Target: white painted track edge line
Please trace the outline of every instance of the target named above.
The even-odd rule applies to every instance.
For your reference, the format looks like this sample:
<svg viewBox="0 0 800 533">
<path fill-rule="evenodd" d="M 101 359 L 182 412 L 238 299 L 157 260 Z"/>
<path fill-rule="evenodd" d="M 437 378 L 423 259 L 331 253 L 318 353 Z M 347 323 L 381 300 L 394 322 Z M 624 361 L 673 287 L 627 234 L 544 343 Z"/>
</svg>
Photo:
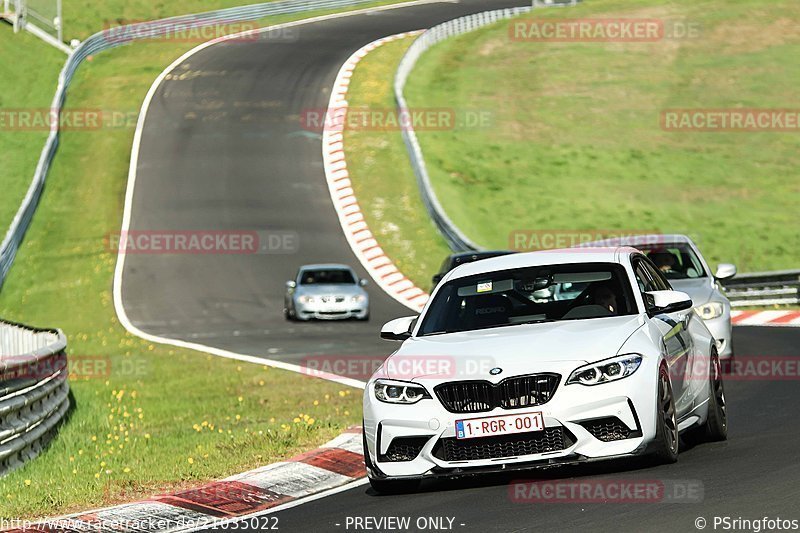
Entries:
<svg viewBox="0 0 800 533">
<path fill-rule="evenodd" d="M 147 93 L 141 107 L 135 130 L 131 154 L 121 228 L 122 233 L 129 231 L 132 214 L 132 206 L 143 131 L 150 103 L 166 76 L 189 58 L 212 45 L 245 36 L 296 26 L 379 11 L 402 8 L 431 3 L 449 3 L 450 0 L 417 0 L 415 1 L 324 15 L 237 33 L 203 43 L 184 53 L 157 76 Z M 208 353 L 215 356 L 268 366 L 298 373 L 306 373 L 303 367 L 289 363 L 229 351 L 202 344 L 150 334 L 140 329 L 131 322 L 125 310 L 122 295 L 122 275 L 124 270 L 125 254 L 118 251 L 112 288 L 115 311 L 120 324 L 131 334 L 149 341 Z M 329 375 L 321 375 L 316 377 L 361 389 L 365 387 L 365 382 L 341 376 Z"/>
</svg>

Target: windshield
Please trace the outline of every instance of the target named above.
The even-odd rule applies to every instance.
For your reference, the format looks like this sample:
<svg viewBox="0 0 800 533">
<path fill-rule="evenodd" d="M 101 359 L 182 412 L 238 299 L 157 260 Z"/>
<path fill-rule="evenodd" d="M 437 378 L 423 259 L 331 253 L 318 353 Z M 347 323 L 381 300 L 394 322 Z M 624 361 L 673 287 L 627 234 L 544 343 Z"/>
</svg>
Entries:
<svg viewBox="0 0 800 533">
<path fill-rule="evenodd" d="M 667 279 L 687 279 L 705 277 L 705 272 L 699 259 L 690 246 L 685 243 L 661 243 L 657 244 L 636 245 L 636 248 L 642 251 L 655 265 Z"/>
<path fill-rule="evenodd" d="M 553 321 L 588 319 L 635 314 L 635 305 L 629 281 L 624 268 L 618 264 L 592 263 L 585 264 L 551 265 L 495 272 L 453 280 L 445 284 L 437 293 L 420 327 L 419 336 L 476 330 L 497 327 Z"/>
<path fill-rule="evenodd" d="M 515 252 L 505 251 L 490 251 L 488 252 L 478 252 L 468 255 L 464 254 L 448 256 L 444 261 L 439 269 L 439 273 L 445 274 L 457 267 L 461 265 L 499 256 L 508 255 Z"/>
<path fill-rule="evenodd" d="M 352 272 L 345 269 L 316 269 L 312 270 L 305 270 L 301 273 L 300 280 L 300 285 L 333 284 L 355 284 L 356 282 Z"/>
</svg>

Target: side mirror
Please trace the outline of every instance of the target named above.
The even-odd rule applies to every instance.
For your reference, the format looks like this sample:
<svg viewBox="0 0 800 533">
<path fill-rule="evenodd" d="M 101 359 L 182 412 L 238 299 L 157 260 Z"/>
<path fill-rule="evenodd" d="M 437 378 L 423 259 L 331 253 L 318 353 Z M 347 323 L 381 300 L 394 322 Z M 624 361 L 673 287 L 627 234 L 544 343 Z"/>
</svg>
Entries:
<svg viewBox="0 0 800 533">
<path fill-rule="evenodd" d="M 716 272 L 714 276 L 717 280 L 729 279 L 733 277 L 737 274 L 737 269 L 735 265 L 726 263 L 722 263 L 718 265 Z"/>
<path fill-rule="evenodd" d="M 663 290 L 659 291 L 652 291 L 644 293 L 648 316 L 652 317 L 659 314 L 666 314 L 688 309 L 692 307 L 693 303 L 689 295 L 683 292 L 671 290 Z"/>
<path fill-rule="evenodd" d="M 359 279 L 359 283 L 358 281 L 359 286 L 363 287 L 367 285 L 368 285 L 368 281 L 369 280 L 361 278 L 363 279 Z"/>
<path fill-rule="evenodd" d="M 389 322 L 384 325 L 381 330 L 381 338 L 387 340 L 403 341 L 411 337 L 411 332 L 413 325 L 417 318 L 417 316 L 412 316 L 395 319 Z"/>
<path fill-rule="evenodd" d="M 288 290 L 292 290 L 296 288 L 297 287 L 297 283 L 294 281 L 293 281 L 289 280 L 291 281 L 286 281 L 285 285 Z"/>
</svg>

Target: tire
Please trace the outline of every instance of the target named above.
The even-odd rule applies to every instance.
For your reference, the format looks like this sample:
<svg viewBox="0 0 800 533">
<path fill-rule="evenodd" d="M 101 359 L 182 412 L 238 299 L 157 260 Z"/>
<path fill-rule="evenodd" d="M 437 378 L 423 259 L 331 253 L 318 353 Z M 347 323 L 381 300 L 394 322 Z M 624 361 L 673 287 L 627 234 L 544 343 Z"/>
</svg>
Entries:
<svg viewBox="0 0 800 533">
<path fill-rule="evenodd" d="M 665 366 L 659 370 L 656 415 L 656 434 L 653 445 L 651 456 L 658 464 L 669 464 L 677 462 L 678 458 L 680 443 L 673 392 L 669 374 Z"/>
<path fill-rule="evenodd" d="M 706 441 L 713 442 L 723 441 L 727 440 L 728 430 L 726 404 L 726 400 L 724 392 L 724 383 L 722 373 L 722 366 L 718 354 L 713 350 L 711 360 L 709 382 L 709 393 L 708 414 L 705 428 L 704 437 Z"/>
<path fill-rule="evenodd" d="M 420 483 L 420 479 L 377 479 L 368 476 L 369 482 L 373 490 L 380 494 L 401 494 L 415 492 L 419 487 Z M 369 470 L 375 470 L 371 462 L 365 436 L 362 424 L 362 437 L 365 467 Z"/>
<path fill-rule="evenodd" d="M 286 320 L 291 322 L 296 320 L 296 318 L 293 312 L 286 308 L 284 310 L 284 316 Z"/>
</svg>

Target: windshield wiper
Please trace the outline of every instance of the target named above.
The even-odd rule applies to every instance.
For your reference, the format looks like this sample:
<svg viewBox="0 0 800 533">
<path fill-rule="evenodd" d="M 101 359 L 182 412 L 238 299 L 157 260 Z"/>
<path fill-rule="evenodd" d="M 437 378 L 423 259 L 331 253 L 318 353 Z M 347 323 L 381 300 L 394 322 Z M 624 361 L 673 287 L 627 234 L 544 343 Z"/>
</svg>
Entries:
<svg viewBox="0 0 800 533">
<path fill-rule="evenodd" d="M 555 322 L 558 320 L 554 319 L 535 319 L 537 320 L 533 320 L 508 324 L 509 325 L 513 326 L 520 325 L 526 325 L 544 323 Z"/>
</svg>

